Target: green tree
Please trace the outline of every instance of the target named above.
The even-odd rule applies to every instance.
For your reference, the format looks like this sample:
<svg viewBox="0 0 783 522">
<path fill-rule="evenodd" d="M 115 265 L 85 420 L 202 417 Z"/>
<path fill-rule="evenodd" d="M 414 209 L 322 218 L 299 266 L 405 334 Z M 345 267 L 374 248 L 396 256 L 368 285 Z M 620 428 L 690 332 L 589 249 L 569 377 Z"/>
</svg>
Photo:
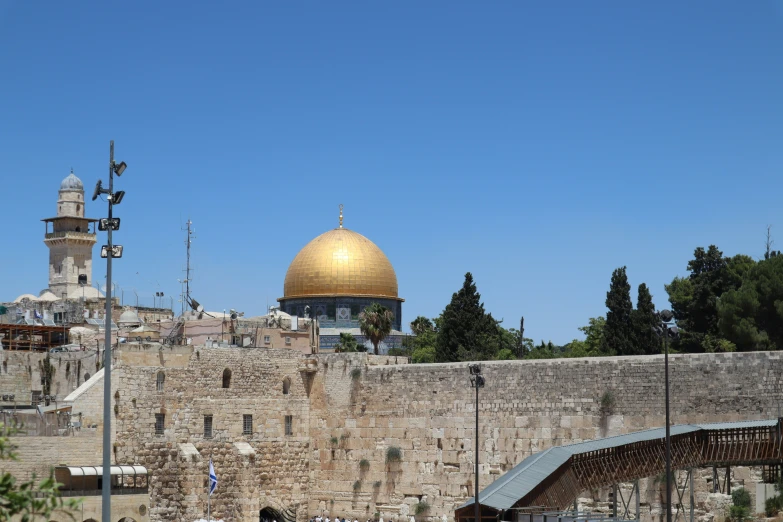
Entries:
<svg viewBox="0 0 783 522">
<path fill-rule="evenodd" d="M 378 349 L 379 345 L 388 335 L 391 332 L 394 319 L 394 314 L 387 308 L 377 303 L 373 303 L 362 311 L 359 315 L 360 332 L 370 340 L 373 345 L 375 356 L 379 353 Z"/>
<path fill-rule="evenodd" d="M 411 362 L 415 364 L 430 363 L 435 363 L 435 346 L 425 346 L 414 350 L 411 356 Z"/>
<path fill-rule="evenodd" d="M 606 323 L 606 319 L 603 315 L 598 317 L 590 318 L 588 321 L 588 325 L 577 328 L 586 336 L 585 341 L 585 347 L 589 356 L 593 356 L 602 355 L 602 350 L 604 346 L 604 332 Z"/>
<path fill-rule="evenodd" d="M 436 324 L 438 331 L 436 350 L 436 362 L 454 362 L 462 360 L 485 360 L 494 358 L 495 354 L 492 350 L 500 344 L 497 322 L 485 311 L 471 273 L 467 272 L 461 289 L 455 293 Z M 492 342 L 492 346 L 487 345 Z"/>
<path fill-rule="evenodd" d="M 636 353 L 648 355 L 661 353 L 661 341 L 653 330 L 657 323 L 655 307 L 652 301 L 652 297 L 646 284 L 643 283 L 638 286 L 637 301 L 637 307 L 632 313 L 632 317 L 635 336 Z"/>
<path fill-rule="evenodd" d="M 766 260 L 760 261 L 749 270 L 740 288 L 728 291 L 720 297 L 718 308 L 720 334 L 736 345 L 737 349 L 744 351 L 772 349 L 783 350 L 783 256 L 771 256 Z"/>
<path fill-rule="evenodd" d="M 630 294 L 630 285 L 627 278 L 625 266 L 613 271 L 610 286 L 606 299 L 606 305 L 608 309 L 604 331 L 603 346 L 602 351 L 607 354 L 626 355 L 633 355 L 637 353 L 635 347 L 634 330 L 631 317 L 633 309 Z"/>
<path fill-rule="evenodd" d="M 340 352 L 344 353 L 347 352 L 351 352 L 366 351 L 366 348 L 364 346 L 360 346 L 352 334 L 345 332 L 341 332 L 340 337 L 338 342 L 335 346 L 335 352 Z"/>
<path fill-rule="evenodd" d="M 419 316 L 410 323 L 412 333 L 418 336 L 423 334 L 434 330 L 434 326 L 433 321 L 426 317 L 422 316 Z"/>
<path fill-rule="evenodd" d="M 37 484 L 34 475 L 30 480 L 19 483 L 11 473 L 4 472 L 0 474 L 0 521 L 7 521 L 14 517 L 18 517 L 23 522 L 30 522 L 34 520 L 49 520 L 55 512 L 60 513 L 69 518 L 74 519 L 69 511 L 75 511 L 79 506 L 82 500 L 72 499 L 64 503 L 60 496 L 59 491 L 60 484 L 55 481 L 52 474 L 46 479 Z M 17 430 L 0 425 L 0 461 L 7 460 L 16 460 L 15 447 L 12 443 L 10 437 Z"/>
<path fill-rule="evenodd" d="M 746 276 L 756 262 L 746 255 L 738 255 L 727 259 L 715 245 L 710 245 L 706 250 L 700 246 L 694 250 L 694 258 L 686 265 L 690 275 L 684 278 L 676 277 L 666 288 L 676 321 L 682 331 L 681 338 L 676 347 L 679 351 L 694 352 L 705 352 L 719 345 L 722 337 L 719 321 L 718 304 L 724 293 L 738 289 Z"/>
<path fill-rule="evenodd" d="M 549 359 L 556 358 L 560 355 L 559 351 L 555 346 L 550 340 L 547 344 L 542 340 L 540 344 L 533 347 L 527 355 L 526 355 L 525 359 Z"/>
</svg>

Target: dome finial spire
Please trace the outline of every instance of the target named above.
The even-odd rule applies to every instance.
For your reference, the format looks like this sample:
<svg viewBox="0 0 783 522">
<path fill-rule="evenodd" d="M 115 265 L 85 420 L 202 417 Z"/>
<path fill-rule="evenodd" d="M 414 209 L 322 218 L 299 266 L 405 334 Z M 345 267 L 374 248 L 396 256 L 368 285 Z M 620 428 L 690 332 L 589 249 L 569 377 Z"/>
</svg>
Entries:
<svg viewBox="0 0 783 522">
<path fill-rule="evenodd" d="M 340 204 L 339 207 L 340 211 L 339 218 L 339 228 L 343 228 L 343 204 Z"/>
</svg>

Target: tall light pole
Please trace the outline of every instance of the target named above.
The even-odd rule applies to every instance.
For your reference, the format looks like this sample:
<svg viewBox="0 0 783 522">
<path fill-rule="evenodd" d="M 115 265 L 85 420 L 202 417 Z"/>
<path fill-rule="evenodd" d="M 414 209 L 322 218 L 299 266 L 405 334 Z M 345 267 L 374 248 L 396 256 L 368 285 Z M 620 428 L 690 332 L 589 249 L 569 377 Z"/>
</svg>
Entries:
<svg viewBox="0 0 783 522">
<path fill-rule="evenodd" d="M 665 442 L 666 508 L 667 522 L 672 522 L 671 511 L 671 454 L 670 421 L 669 382 L 668 359 L 668 351 L 669 339 L 676 339 L 679 334 L 678 328 L 672 325 L 674 317 L 670 310 L 662 310 L 656 314 L 658 323 L 653 328 L 654 332 L 663 339 L 664 346 L 665 376 Z"/>
<path fill-rule="evenodd" d="M 123 199 L 125 192 L 121 191 L 113 192 L 113 175 L 121 176 L 127 166 L 125 162 L 115 163 L 114 158 L 114 141 L 110 140 L 109 185 L 108 189 L 103 189 L 101 179 L 97 182 L 92 200 L 96 200 L 101 194 L 107 194 L 108 206 L 108 219 L 99 219 L 99 230 L 107 232 L 107 244 L 102 247 L 100 256 L 107 259 L 107 265 L 105 297 L 105 317 L 104 321 L 105 335 L 104 360 L 104 400 L 103 423 L 102 500 L 102 521 L 111 521 L 111 370 L 111 340 L 112 306 L 111 300 L 112 288 L 112 258 L 122 258 L 122 245 L 112 245 L 112 231 L 120 229 L 120 218 L 113 218 L 113 206 L 119 204 Z"/>
<path fill-rule="evenodd" d="M 471 387 L 475 388 L 476 392 L 475 409 L 475 488 L 474 498 L 475 514 L 475 518 L 474 522 L 480 522 L 479 486 L 479 389 L 484 387 L 485 383 L 485 379 L 481 374 L 482 370 L 480 364 L 469 364 Z"/>
</svg>

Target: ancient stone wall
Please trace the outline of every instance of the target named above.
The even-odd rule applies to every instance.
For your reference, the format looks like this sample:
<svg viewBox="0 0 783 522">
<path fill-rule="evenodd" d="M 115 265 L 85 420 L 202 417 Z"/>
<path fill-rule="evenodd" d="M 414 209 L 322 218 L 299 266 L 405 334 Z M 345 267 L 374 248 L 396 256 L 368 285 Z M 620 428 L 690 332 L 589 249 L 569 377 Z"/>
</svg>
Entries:
<svg viewBox="0 0 783 522">
<path fill-rule="evenodd" d="M 267 507 L 294 515 L 299 521 L 319 513 L 364 520 L 378 513 L 396 522 L 415 512 L 416 504 L 427 502 L 430 516 L 453 515 L 453 509 L 473 494 L 475 392 L 469 385 L 467 364 L 406 365 L 405 360 L 357 353 L 304 356 L 293 350 L 180 347 L 127 344 L 118 355 L 113 375 L 116 437 L 113 446 L 115 462 L 146 465 L 150 471 L 150 520 L 195 520 L 205 513 L 207 465 L 211 457 L 220 481 L 213 503 L 213 514 L 226 520 L 256 521 L 259 509 Z M 486 387 L 480 391 L 480 483 L 482 488 L 535 450 L 664 425 L 663 357 L 647 357 L 485 362 Z M 776 352 L 754 353 L 679 355 L 670 357 L 672 422 L 695 423 L 771 418 L 777 414 L 783 373 L 783 354 Z M 63 463 L 75 465 L 97 464 L 100 459 L 100 438 L 81 436 L 20 439 L 23 445 L 40 444 L 25 452 L 18 471 Z M 98 418 L 102 411 L 102 379 L 80 390 L 73 402 L 74 412 L 82 411 L 86 419 Z M 13 370 L 1 376 L 14 375 L 14 386 L 34 386 L 35 376 L 24 376 L 28 354 L 13 354 Z M 661 486 L 653 480 L 643 482 L 641 500 L 652 515 L 661 496 Z M 758 473 L 737 469 L 733 478 L 751 489 Z M 698 473 L 699 499 L 706 499 L 710 473 Z M 212 437 L 205 436 L 204 415 L 212 415 Z M 252 415 L 252 426 L 245 435 L 244 415 Z M 156 432 L 156 414 L 161 416 L 163 434 Z M 231 372 L 227 388 L 222 387 L 225 369 Z M 400 460 L 386 458 L 399 450 Z"/>
<path fill-rule="evenodd" d="M 475 391 L 469 387 L 467 364 L 418 365 L 362 368 L 361 377 L 350 386 L 333 386 L 334 372 L 341 381 L 360 361 L 321 356 L 313 393 L 318 398 L 311 401 L 312 486 L 310 493 L 310 512 L 362 518 L 380 511 L 386 521 L 411 514 L 420 501 L 430 504 L 430 515 L 449 514 L 472 493 L 475 434 Z M 480 391 L 480 483 L 482 488 L 530 454 L 549 447 L 665 425 L 663 356 L 494 362 L 484 364 L 486 387 Z M 783 375 L 783 359 L 780 352 L 679 355 L 670 357 L 672 423 L 695 423 L 775 418 Z M 389 448 L 400 448 L 401 462 L 386 462 Z"/>
<path fill-rule="evenodd" d="M 298 370 L 304 360 L 297 351 L 226 348 L 192 349 L 185 365 L 180 354 L 162 350 L 146 360 L 151 366 L 120 365 L 120 396 L 118 400 L 117 461 L 142 464 L 150 468 L 151 516 L 153 520 L 195 520 L 205 513 L 207 467 L 210 457 L 219 473 L 220 493 L 213 497 L 213 516 L 230 520 L 256 520 L 259 509 L 271 505 L 279 510 L 290 509 L 301 519 L 307 516 L 307 496 L 309 476 L 309 455 L 308 376 Z M 164 434 L 156 434 L 155 414 L 163 415 Z M 208 414 L 212 420 L 212 436 L 205 436 L 204 418 Z M 252 428 L 245 434 L 244 415 L 252 415 Z M 162 390 L 158 392 L 157 381 L 160 372 L 164 375 Z M 230 382 L 224 387 L 224 370 L 230 370 Z M 132 358 L 137 363 L 146 361 L 140 354 Z M 290 417 L 290 432 L 286 431 L 286 417 Z M 124 362 L 132 359 L 122 354 Z"/>
<path fill-rule="evenodd" d="M 16 403 L 23 405 L 31 404 L 32 392 L 43 392 L 42 363 L 47 358 L 47 353 L 23 351 L 7 351 L 0 351 L 0 394 L 14 394 Z M 85 381 L 86 374 L 93 375 L 95 371 L 96 351 L 64 352 L 48 354 L 50 363 L 54 369 L 50 385 L 50 394 L 55 394 L 59 399 L 63 399 Z"/>
</svg>

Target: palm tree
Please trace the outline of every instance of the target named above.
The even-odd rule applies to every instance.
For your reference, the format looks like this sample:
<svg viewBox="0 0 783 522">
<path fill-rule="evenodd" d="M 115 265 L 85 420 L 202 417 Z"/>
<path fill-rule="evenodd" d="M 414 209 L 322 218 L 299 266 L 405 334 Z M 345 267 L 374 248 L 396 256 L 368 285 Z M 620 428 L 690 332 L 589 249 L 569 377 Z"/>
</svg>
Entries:
<svg viewBox="0 0 783 522">
<path fill-rule="evenodd" d="M 385 339 L 392 330 L 392 324 L 394 320 L 394 314 L 387 308 L 377 303 L 374 303 L 367 307 L 359 315 L 360 329 L 361 333 L 371 341 L 374 347 L 374 353 L 378 356 L 378 347 L 381 341 Z"/>
<path fill-rule="evenodd" d="M 335 346 L 335 352 L 354 352 L 361 351 L 359 346 L 352 334 L 345 332 L 341 332 L 340 335 L 339 342 Z M 365 349 L 363 351 L 366 351 L 366 347 Z"/>
</svg>

